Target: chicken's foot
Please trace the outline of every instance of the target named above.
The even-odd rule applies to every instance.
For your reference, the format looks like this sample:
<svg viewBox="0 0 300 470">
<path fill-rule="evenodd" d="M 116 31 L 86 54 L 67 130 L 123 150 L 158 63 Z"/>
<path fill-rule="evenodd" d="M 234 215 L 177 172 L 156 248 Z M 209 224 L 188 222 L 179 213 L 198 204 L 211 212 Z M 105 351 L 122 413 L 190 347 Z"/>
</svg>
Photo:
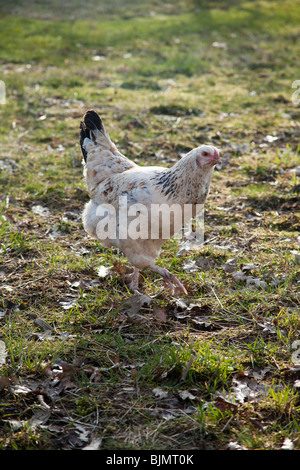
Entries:
<svg viewBox="0 0 300 470">
<path fill-rule="evenodd" d="M 166 269 L 155 265 L 151 265 L 153 266 L 149 266 L 149 269 L 161 275 L 169 285 L 171 288 L 173 294 L 175 293 L 176 287 L 177 287 L 186 294 L 187 294 L 187 292 L 185 288 L 181 282 L 171 273 Z"/>
</svg>

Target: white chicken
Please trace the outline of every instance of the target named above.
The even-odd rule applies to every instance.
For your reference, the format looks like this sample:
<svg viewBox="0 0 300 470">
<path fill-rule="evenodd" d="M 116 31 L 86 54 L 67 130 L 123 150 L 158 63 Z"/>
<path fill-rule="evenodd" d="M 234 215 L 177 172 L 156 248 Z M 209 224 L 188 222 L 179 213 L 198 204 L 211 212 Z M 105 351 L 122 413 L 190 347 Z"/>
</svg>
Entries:
<svg viewBox="0 0 300 470">
<path fill-rule="evenodd" d="M 90 109 L 85 114 L 80 125 L 80 144 L 84 161 L 84 174 L 91 200 L 85 206 L 82 216 L 84 229 L 91 237 L 99 240 L 105 248 L 115 246 L 123 252 L 134 268 L 129 285 L 131 291 L 138 291 L 139 271 L 146 268 L 162 276 L 174 292 L 177 288 L 186 293 L 185 287 L 170 271 L 155 264 L 155 260 L 159 256 L 162 244 L 175 233 L 186 221 L 182 211 L 178 217 L 171 210 L 169 221 L 170 232 L 165 235 L 162 226 L 166 220 L 162 211 L 154 217 L 150 216 L 153 207 L 171 207 L 175 206 L 182 208 L 186 206 L 194 208 L 199 204 L 204 204 L 209 192 L 209 188 L 214 166 L 220 162 L 219 151 L 213 146 L 203 145 L 192 150 L 182 158 L 171 168 L 153 166 L 143 167 L 137 165 L 122 154 L 111 140 L 98 114 Z M 139 234 L 143 221 L 144 236 L 130 235 L 128 230 L 133 221 Z M 137 221 L 142 212 L 144 218 Z M 125 200 L 126 206 L 121 206 Z M 135 211 L 129 211 L 134 207 Z"/>
</svg>

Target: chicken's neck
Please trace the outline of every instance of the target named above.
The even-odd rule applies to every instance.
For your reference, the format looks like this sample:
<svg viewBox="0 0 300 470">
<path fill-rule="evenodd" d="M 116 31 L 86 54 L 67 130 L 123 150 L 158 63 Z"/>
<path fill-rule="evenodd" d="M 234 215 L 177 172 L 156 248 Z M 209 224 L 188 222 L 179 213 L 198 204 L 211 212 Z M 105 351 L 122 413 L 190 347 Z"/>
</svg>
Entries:
<svg viewBox="0 0 300 470">
<path fill-rule="evenodd" d="M 185 157 L 174 166 L 157 175 L 157 182 L 163 194 L 169 198 L 172 203 L 187 204 L 203 204 L 208 196 L 211 178 L 213 171 L 213 167 L 203 169 L 193 168 L 189 161 L 184 161 Z"/>
</svg>

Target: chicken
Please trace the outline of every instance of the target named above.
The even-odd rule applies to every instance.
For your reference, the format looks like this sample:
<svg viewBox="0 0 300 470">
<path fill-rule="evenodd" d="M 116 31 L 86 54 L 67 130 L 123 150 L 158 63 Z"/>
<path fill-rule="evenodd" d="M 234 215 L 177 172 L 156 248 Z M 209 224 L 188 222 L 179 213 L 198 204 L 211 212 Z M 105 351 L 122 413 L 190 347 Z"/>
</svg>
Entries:
<svg viewBox="0 0 300 470">
<path fill-rule="evenodd" d="M 91 200 L 86 204 L 82 216 L 84 229 L 91 237 L 99 240 L 103 246 L 108 248 L 115 246 L 125 255 L 134 268 L 129 285 L 131 291 L 138 291 L 139 273 L 145 268 L 161 275 L 171 288 L 173 293 L 178 289 L 186 293 L 185 287 L 170 271 L 154 264 L 160 253 L 162 244 L 173 235 L 186 221 L 184 208 L 189 207 L 188 218 L 195 216 L 196 206 L 204 204 L 207 197 L 214 166 L 220 162 L 219 151 L 213 146 L 203 145 L 190 151 L 171 168 L 153 166 L 141 167 L 122 154 L 111 140 L 98 114 L 91 109 L 85 113 L 80 126 L 80 144 L 83 156 L 84 174 Z M 157 213 L 157 209 L 172 209 L 166 213 L 162 210 Z M 164 224 L 170 229 L 165 232 Z"/>
</svg>

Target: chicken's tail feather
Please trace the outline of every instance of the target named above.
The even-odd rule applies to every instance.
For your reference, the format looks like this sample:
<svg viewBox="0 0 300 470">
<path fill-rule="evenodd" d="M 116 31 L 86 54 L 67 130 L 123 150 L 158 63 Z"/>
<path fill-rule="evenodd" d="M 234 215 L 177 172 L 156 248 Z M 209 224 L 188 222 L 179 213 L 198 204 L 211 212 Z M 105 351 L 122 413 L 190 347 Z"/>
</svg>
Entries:
<svg viewBox="0 0 300 470">
<path fill-rule="evenodd" d="M 80 123 L 80 144 L 84 160 L 87 161 L 87 152 L 83 144 L 86 137 L 87 138 L 93 140 L 94 143 L 99 143 L 97 137 L 97 131 L 101 131 L 100 132 L 104 138 L 104 139 L 108 139 L 111 146 L 110 139 L 106 132 L 101 119 L 97 112 L 93 110 L 88 110 L 85 114 L 82 121 Z"/>
<path fill-rule="evenodd" d="M 86 112 L 83 119 L 84 119 L 84 124 L 87 130 L 93 130 L 97 129 L 101 131 L 105 130 L 104 129 L 101 118 L 100 117 L 97 112 L 95 112 L 94 110 L 90 110 Z"/>
<path fill-rule="evenodd" d="M 81 130 L 80 135 L 80 145 L 83 157 L 85 162 L 87 161 L 87 152 L 83 146 L 83 142 L 86 137 L 88 137 L 86 131 L 83 127 L 83 123 L 81 121 L 80 126 Z"/>
</svg>

